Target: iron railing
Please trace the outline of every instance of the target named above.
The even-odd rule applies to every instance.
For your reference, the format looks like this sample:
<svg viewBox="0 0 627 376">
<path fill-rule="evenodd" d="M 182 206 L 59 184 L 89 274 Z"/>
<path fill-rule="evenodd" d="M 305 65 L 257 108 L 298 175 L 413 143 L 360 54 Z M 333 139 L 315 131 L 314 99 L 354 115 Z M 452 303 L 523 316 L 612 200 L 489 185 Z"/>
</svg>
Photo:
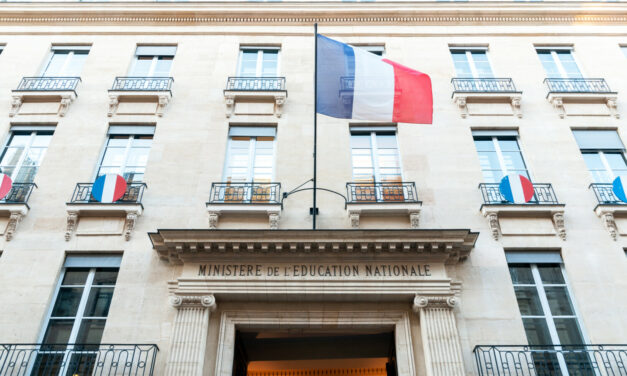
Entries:
<svg viewBox="0 0 627 376">
<path fill-rule="evenodd" d="M 539 205 L 537 204 L 550 205 L 559 204 L 555 193 L 551 184 L 547 183 L 533 183 L 534 191 L 534 195 L 527 205 Z M 478 185 L 482 195 L 484 204 L 511 204 L 511 202 L 507 201 L 500 191 L 499 187 L 500 183 L 482 183 Z"/>
<path fill-rule="evenodd" d="M 34 187 L 37 187 L 35 183 L 13 183 L 11 189 L 8 193 L 0 202 L 10 204 L 14 203 L 25 204 L 27 203 L 32 192 Z"/>
<path fill-rule="evenodd" d="M 518 93 L 512 79 L 510 78 L 453 78 L 451 82 L 454 88 L 454 92 L 489 93 Z"/>
<path fill-rule="evenodd" d="M 479 376 L 627 376 L 627 345 L 544 345 L 540 346 L 520 345 L 491 346 L 477 345 L 473 350 L 475 357 Z"/>
<path fill-rule="evenodd" d="M 285 91 L 285 77 L 229 77 L 227 81 L 226 90 L 229 91 Z"/>
<path fill-rule="evenodd" d="M 414 182 L 371 182 L 364 183 L 350 182 L 346 184 L 347 190 L 347 203 L 372 203 L 395 202 L 414 203 L 419 202 L 417 196 L 416 187 Z"/>
<path fill-rule="evenodd" d="M 123 197 L 114 203 L 127 204 L 131 203 L 134 204 L 141 204 L 144 191 L 147 186 L 145 183 L 127 183 L 127 189 Z M 95 203 L 99 202 L 91 195 L 92 188 L 94 183 L 77 183 L 71 199 L 69 203 Z"/>
<path fill-rule="evenodd" d="M 605 79 L 601 78 L 546 78 L 544 81 L 549 89 L 549 93 L 612 93 Z"/>
<path fill-rule="evenodd" d="M 274 182 L 269 183 L 253 182 L 243 183 L 235 182 L 221 182 L 212 184 L 209 201 L 209 203 L 247 204 L 255 203 L 264 204 L 281 204 L 281 184 Z"/>
<path fill-rule="evenodd" d="M 174 80 L 172 77 L 116 77 L 110 91 L 171 91 L 172 84 Z"/>
<path fill-rule="evenodd" d="M 613 183 L 593 183 L 589 186 L 593 191 L 599 204 L 604 204 L 623 205 L 627 204 L 619 199 L 615 194 L 613 190 Z"/>
<path fill-rule="evenodd" d="M 80 375 L 103 376 L 103 375 L 148 376 L 153 375 L 156 356 L 159 349 L 155 344 L 0 344 L 0 376 L 28 376 L 35 375 L 39 376 Z"/>
<path fill-rule="evenodd" d="M 14 91 L 75 91 L 78 84 L 82 79 L 79 77 L 23 77 L 18 86 Z"/>
</svg>

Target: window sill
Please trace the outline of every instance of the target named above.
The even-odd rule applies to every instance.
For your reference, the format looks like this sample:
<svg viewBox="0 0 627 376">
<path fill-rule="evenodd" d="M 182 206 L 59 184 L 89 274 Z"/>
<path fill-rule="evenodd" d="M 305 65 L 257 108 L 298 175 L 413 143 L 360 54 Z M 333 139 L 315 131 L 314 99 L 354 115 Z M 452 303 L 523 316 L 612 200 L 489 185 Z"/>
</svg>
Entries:
<svg viewBox="0 0 627 376">
<path fill-rule="evenodd" d="M 209 229 L 217 229 L 219 217 L 221 216 L 233 214 L 260 215 L 267 215 L 269 222 L 269 228 L 273 230 L 278 230 L 280 216 L 282 209 L 282 205 L 279 203 L 235 203 L 224 202 L 226 203 L 207 203 L 206 206 L 209 217 Z"/>
<path fill-rule="evenodd" d="M 562 240 L 566 240 L 566 230 L 564 224 L 564 204 L 483 204 L 480 209 L 484 217 L 488 218 L 489 224 L 494 240 L 498 240 L 501 236 L 508 235 L 558 235 Z"/>
<path fill-rule="evenodd" d="M 417 202 L 362 202 L 364 203 L 358 202 L 347 203 L 347 212 L 352 228 L 359 228 L 360 218 L 363 216 L 375 216 L 398 215 L 408 215 L 411 229 L 415 229 L 419 227 L 419 214 L 423 203 L 419 201 Z"/>
<path fill-rule="evenodd" d="M 138 216 L 142 215 L 143 211 L 143 205 L 139 203 L 123 204 L 113 203 L 109 204 L 97 203 L 66 203 L 67 219 L 67 224 L 65 236 L 65 240 L 69 241 L 72 236 L 76 231 L 81 217 L 97 217 L 120 218 L 124 218 L 123 230 L 122 231 L 126 241 L 130 240 L 131 234 L 134 228 Z"/>
<path fill-rule="evenodd" d="M 454 91 L 452 97 L 453 102 L 458 106 L 461 111 L 461 117 L 466 118 L 469 116 L 515 116 L 522 119 L 521 104 L 522 92 L 470 92 Z"/>
<path fill-rule="evenodd" d="M 549 92 L 546 98 L 558 112 L 561 119 L 567 116 L 609 116 L 619 119 L 620 115 L 617 111 L 617 92 L 611 92 L 602 93 L 588 92 L 574 93 L 570 92 Z"/>
</svg>

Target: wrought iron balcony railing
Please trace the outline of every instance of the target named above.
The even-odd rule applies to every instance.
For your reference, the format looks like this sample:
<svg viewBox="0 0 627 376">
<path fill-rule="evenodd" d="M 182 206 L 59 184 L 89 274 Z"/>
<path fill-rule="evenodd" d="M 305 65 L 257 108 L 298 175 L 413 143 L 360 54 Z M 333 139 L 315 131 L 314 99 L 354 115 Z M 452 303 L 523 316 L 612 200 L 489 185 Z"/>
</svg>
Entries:
<svg viewBox="0 0 627 376">
<path fill-rule="evenodd" d="M 285 91 L 285 77 L 229 77 L 227 81 L 226 90 L 229 91 Z"/>
<path fill-rule="evenodd" d="M 221 182 L 212 184 L 209 201 L 209 203 L 247 204 L 281 204 L 281 184 L 273 182 L 269 183 L 253 182 L 248 183 L 242 182 Z"/>
<path fill-rule="evenodd" d="M 546 78 L 544 81 L 549 89 L 549 93 L 612 93 L 605 79 L 601 78 Z"/>
<path fill-rule="evenodd" d="M 353 182 L 346 183 L 347 189 L 347 203 L 386 203 L 390 202 L 417 203 L 418 199 L 414 182 L 367 182 L 363 183 Z"/>
<path fill-rule="evenodd" d="M 518 93 L 512 79 L 510 78 L 453 78 L 451 82 L 454 88 L 454 92 L 487 93 Z"/>
<path fill-rule="evenodd" d="M 28 201 L 34 187 L 37 187 L 35 183 L 13 183 L 11 190 L 8 193 L 0 202 L 0 203 L 13 204 L 26 204 Z"/>
<path fill-rule="evenodd" d="M 614 193 L 612 183 L 594 183 L 589 186 L 593 191 L 596 197 L 599 204 L 625 205 L 627 204 L 619 199 Z"/>
<path fill-rule="evenodd" d="M 149 376 L 153 375 L 156 356 L 159 349 L 153 344 L 0 344 L 0 375 L 7 376 L 25 376 L 36 375 L 40 376 L 79 375 L 91 375 L 95 376 L 112 375 L 118 375 Z"/>
<path fill-rule="evenodd" d="M 82 79 L 79 77 L 23 77 L 15 91 L 75 91 L 78 84 Z"/>
<path fill-rule="evenodd" d="M 623 376 L 627 375 L 627 345 L 622 344 L 616 345 L 544 345 L 540 346 L 518 345 L 496 346 L 475 346 L 474 351 L 479 376 L 567 376 L 571 375 L 586 376 Z"/>
<path fill-rule="evenodd" d="M 111 91 L 171 91 L 172 84 L 174 80 L 172 77 L 116 77 L 113 84 Z"/>
<path fill-rule="evenodd" d="M 117 204 L 141 204 L 144 191 L 147 186 L 145 183 L 127 183 L 127 190 L 122 198 L 115 202 Z M 69 203 L 100 203 L 93 198 L 91 194 L 93 183 L 77 183 L 71 199 Z"/>
<path fill-rule="evenodd" d="M 533 183 L 534 191 L 534 197 L 527 203 L 524 205 L 554 205 L 559 204 L 551 183 Z M 499 183 L 482 183 L 478 185 L 482 195 L 484 204 L 511 204 L 511 202 L 507 201 L 500 191 L 499 187 Z"/>
</svg>

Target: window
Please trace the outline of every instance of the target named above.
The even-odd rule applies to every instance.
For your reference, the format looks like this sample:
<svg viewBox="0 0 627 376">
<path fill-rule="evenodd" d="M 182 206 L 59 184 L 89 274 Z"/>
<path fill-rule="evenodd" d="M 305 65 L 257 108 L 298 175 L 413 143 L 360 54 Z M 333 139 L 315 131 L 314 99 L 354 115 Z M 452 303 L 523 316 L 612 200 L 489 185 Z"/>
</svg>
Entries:
<svg viewBox="0 0 627 376">
<path fill-rule="evenodd" d="M 545 70 L 548 78 L 581 78 L 583 77 L 579 69 L 572 53 L 572 49 L 566 48 L 538 48 L 537 51 L 538 55 Z"/>
<path fill-rule="evenodd" d="M 274 147 L 276 132 L 276 128 L 270 127 L 231 127 L 229 131 L 229 137 L 227 149 L 227 154 L 224 177 L 224 182 L 271 182 L 274 178 L 273 174 L 274 158 Z"/>
<path fill-rule="evenodd" d="M 613 181 L 617 176 L 627 174 L 627 164 L 624 153 L 625 149 L 616 131 L 610 130 L 574 130 L 573 133 L 582 153 L 584 159 L 588 168 L 592 175 L 593 179 L 596 183 L 608 183 Z"/>
<path fill-rule="evenodd" d="M 172 63 L 177 47 L 175 46 L 138 46 L 136 49 L 135 57 L 130 69 L 129 76 L 138 77 L 169 77 Z"/>
<path fill-rule="evenodd" d="M 401 182 L 402 178 L 399 151 L 397 144 L 396 134 L 395 130 L 365 130 L 351 129 L 351 148 L 353 172 L 353 180 L 356 182 Z"/>
<path fill-rule="evenodd" d="M 110 173 L 118 174 L 124 177 L 126 181 L 130 183 L 137 182 L 143 182 L 143 178 L 153 138 L 154 126 L 110 126 L 107 144 L 97 174 L 99 176 Z"/>
<path fill-rule="evenodd" d="M 278 58 L 279 52 L 279 47 L 241 47 L 237 73 L 238 77 L 274 77 L 278 76 L 279 68 L 279 62 Z"/>
<path fill-rule="evenodd" d="M 385 52 L 385 46 L 383 45 L 353 45 L 353 46 L 374 54 L 379 56 L 383 56 Z"/>
<path fill-rule="evenodd" d="M 32 374 L 47 374 L 52 370 L 60 368 L 63 363 L 69 362 L 73 364 L 78 364 L 78 369 L 72 368 L 72 374 L 91 374 L 96 354 L 90 351 L 96 350 L 102 336 L 109 310 L 117 278 L 121 256 L 67 256 L 58 286 L 55 293 L 41 340 L 42 344 L 55 344 L 42 347 L 40 353 L 36 358 Z M 72 353 L 70 359 L 63 359 L 67 356 L 66 350 L 80 350 Z"/>
<path fill-rule="evenodd" d="M 12 180 L 17 183 L 32 183 L 46 152 L 54 131 L 54 127 L 42 127 L 42 130 L 29 129 L 25 127 L 16 126 L 18 127 L 12 127 L 7 144 L 4 148 L 0 162 L 0 168 L 1 172 L 11 177 Z"/>
<path fill-rule="evenodd" d="M 506 174 L 518 174 L 530 178 L 518 143 L 516 131 L 505 131 L 492 134 L 483 132 L 473 132 L 474 142 L 477 150 L 484 179 L 488 183 L 498 183 Z"/>
<path fill-rule="evenodd" d="M 571 298 L 571 295 L 559 254 L 551 252 L 514 252 L 507 255 L 509 270 L 527 338 L 529 345 L 577 345 L 586 343 L 583 336 L 579 320 Z M 590 366 L 585 353 L 569 352 L 565 353 L 545 352 L 540 351 L 541 347 L 532 354 L 539 375 L 552 375 L 561 374 L 560 370 L 568 370 L 574 374 L 579 374 L 584 369 Z M 547 346 L 546 349 L 552 349 L 554 346 Z"/>
<path fill-rule="evenodd" d="M 455 68 L 457 78 L 492 78 L 493 75 L 487 55 L 487 49 L 477 48 L 468 49 L 456 48 L 451 48 L 451 53 Z"/>
<path fill-rule="evenodd" d="M 83 66 L 89 52 L 89 46 L 53 46 L 51 50 L 51 54 L 42 71 L 41 76 L 46 77 L 56 76 L 67 77 L 76 77 L 80 76 Z"/>
<path fill-rule="evenodd" d="M 627 56 L 627 46 L 620 46 L 621 50 L 623 53 L 626 58 Z"/>
</svg>

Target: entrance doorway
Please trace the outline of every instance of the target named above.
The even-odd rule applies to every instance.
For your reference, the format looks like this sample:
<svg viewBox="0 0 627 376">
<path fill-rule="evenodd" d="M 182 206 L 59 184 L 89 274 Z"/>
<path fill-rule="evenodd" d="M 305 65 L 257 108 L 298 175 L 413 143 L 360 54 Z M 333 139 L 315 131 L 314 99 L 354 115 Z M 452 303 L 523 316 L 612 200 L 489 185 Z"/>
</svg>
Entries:
<svg viewBox="0 0 627 376">
<path fill-rule="evenodd" d="M 315 330 L 299 329 L 273 330 L 237 329 L 235 339 L 235 350 L 233 366 L 233 376 L 319 376 L 397 376 L 396 364 L 394 332 L 386 329 L 366 331 L 362 330 Z"/>
</svg>

